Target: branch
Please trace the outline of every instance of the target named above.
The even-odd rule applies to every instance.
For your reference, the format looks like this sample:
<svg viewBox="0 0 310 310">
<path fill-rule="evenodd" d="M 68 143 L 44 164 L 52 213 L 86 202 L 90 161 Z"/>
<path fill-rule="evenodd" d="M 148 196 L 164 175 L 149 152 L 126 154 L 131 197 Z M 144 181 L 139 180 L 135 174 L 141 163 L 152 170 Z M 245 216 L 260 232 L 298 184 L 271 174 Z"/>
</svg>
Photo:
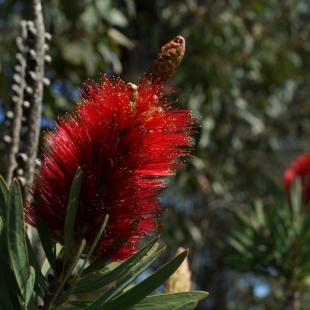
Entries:
<svg viewBox="0 0 310 310">
<path fill-rule="evenodd" d="M 32 94 L 29 111 L 28 112 L 27 125 L 28 129 L 24 138 L 24 152 L 27 157 L 24 166 L 24 175 L 25 183 L 22 189 L 23 196 L 25 200 L 29 200 L 30 196 L 26 190 L 26 186 L 31 187 L 32 181 L 34 174 L 39 140 L 42 105 L 43 91 L 44 67 L 45 47 L 45 31 L 42 12 L 42 8 L 40 0 L 33 0 L 34 20 L 34 28 L 36 31 L 33 44 L 34 56 L 36 64 L 33 71 L 34 73 L 30 78 L 32 79 L 31 84 Z"/>
<path fill-rule="evenodd" d="M 19 150 L 20 138 L 20 134 L 22 119 L 22 106 L 24 98 L 25 83 L 26 61 L 27 45 L 26 47 L 27 35 L 27 27 L 26 29 L 27 22 L 23 20 L 21 24 L 22 28 L 22 37 L 17 39 L 16 41 L 19 52 L 16 55 L 16 64 L 14 68 L 14 73 L 13 78 L 15 82 L 12 87 L 13 94 L 11 100 L 13 109 L 11 111 L 7 111 L 6 115 L 7 123 L 9 126 L 9 134 L 4 136 L 4 141 L 8 144 L 7 149 L 8 163 L 6 179 L 7 184 L 10 184 L 13 177 L 13 173 L 17 166 L 16 155 Z"/>
<path fill-rule="evenodd" d="M 52 61 L 50 56 L 44 54 L 48 47 L 44 42 L 51 39 L 50 34 L 45 33 L 41 4 L 40 0 L 33 0 L 34 21 L 22 21 L 22 38 L 17 38 L 17 44 L 19 51 L 16 56 L 17 60 L 17 64 L 14 68 L 16 73 L 13 76 L 15 83 L 12 87 L 13 94 L 12 99 L 12 111 L 8 111 L 6 114 L 8 129 L 8 134 L 3 137 L 8 146 L 8 166 L 6 180 L 9 185 L 13 177 L 17 178 L 21 186 L 22 194 L 24 200 L 29 200 L 31 197 L 26 189 L 31 187 L 34 174 L 39 141 L 43 91 L 43 85 L 49 85 L 49 80 L 44 77 L 44 63 Z"/>
</svg>

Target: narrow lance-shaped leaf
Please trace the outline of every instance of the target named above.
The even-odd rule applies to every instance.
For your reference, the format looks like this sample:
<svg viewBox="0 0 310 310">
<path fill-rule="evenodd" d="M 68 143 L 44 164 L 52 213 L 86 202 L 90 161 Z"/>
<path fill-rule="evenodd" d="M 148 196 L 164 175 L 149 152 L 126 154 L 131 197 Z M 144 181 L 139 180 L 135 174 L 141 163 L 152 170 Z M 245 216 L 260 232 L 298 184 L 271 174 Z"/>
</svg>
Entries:
<svg viewBox="0 0 310 310">
<path fill-rule="evenodd" d="M 52 309 L 55 302 L 64 286 L 67 282 L 78 262 L 86 246 L 86 242 L 85 239 L 83 239 L 80 244 L 74 258 L 72 262 L 65 272 L 61 282 L 53 296 L 53 297 L 49 303 L 49 308 L 46 310 Z"/>
<path fill-rule="evenodd" d="M 264 214 L 263 205 L 261 200 L 256 200 L 255 203 L 255 207 L 256 217 L 260 226 L 264 226 L 265 224 L 265 219 Z"/>
<path fill-rule="evenodd" d="M 46 259 L 45 259 L 41 268 L 41 273 L 44 275 L 46 275 L 48 271 L 49 271 L 51 267 L 48 260 Z M 63 248 L 63 246 L 58 243 L 55 243 L 54 249 L 54 257 L 57 257 L 61 255 Z"/>
<path fill-rule="evenodd" d="M 84 278 L 80 280 L 77 286 L 73 292 L 77 294 L 89 292 L 99 289 L 111 283 L 125 274 L 135 265 L 139 263 L 144 256 L 149 252 L 157 241 L 159 237 L 156 237 L 147 244 L 140 250 L 127 260 L 111 271 L 105 275 L 101 277 L 96 281 L 92 280 L 92 275 L 89 275 L 89 281 Z M 108 266 L 104 268 L 110 268 Z"/>
<path fill-rule="evenodd" d="M 301 179 L 297 178 L 293 180 L 291 187 L 291 199 L 292 213 L 293 217 L 292 218 L 296 234 L 297 233 L 301 230 L 303 221 L 304 215 L 301 214 L 302 202 L 302 183 Z"/>
<path fill-rule="evenodd" d="M 26 290 L 25 298 L 24 302 L 25 302 L 24 306 L 24 310 L 27 310 L 27 306 L 32 296 L 33 292 L 33 290 L 35 282 L 35 271 L 33 267 L 31 266 L 30 265 L 29 272 L 29 277 L 27 281 Z"/>
<path fill-rule="evenodd" d="M 120 278 L 124 273 L 125 275 L 125 271 L 130 269 L 129 264 L 125 269 L 122 263 L 113 262 L 101 269 L 91 274 L 89 274 L 79 281 L 80 283 L 78 291 L 89 292 L 99 288 L 98 287 L 102 287 L 114 281 L 113 279 Z M 139 259 L 137 263 L 140 263 L 149 256 L 156 252 L 159 244 L 155 243 L 152 247 L 144 256 Z M 89 266 L 93 271 L 100 268 L 96 268 L 100 262 L 100 260 L 97 260 Z M 120 275 L 118 270 L 122 270 Z M 97 288 L 93 288 L 95 284 Z M 102 267 L 102 263 L 101 265 L 98 267 Z"/>
<path fill-rule="evenodd" d="M 18 284 L 21 293 L 25 298 L 25 293 L 28 279 L 30 274 L 29 273 L 29 264 L 27 247 L 26 242 L 26 235 L 25 231 L 24 218 L 23 207 L 19 184 L 15 178 L 10 187 L 8 201 L 7 228 L 7 238 L 9 254 L 10 258 L 10 262 Z"/>
<path fill-rule="evenodd" d="M 149 296 L 145 298 L 138 303 L 129 309 L 132 310 L 142 310 L 146 309 L 151 310 L 170 310 L 175 308 L 189 303 L 193 303 L 195 305 L 198 301 L 203 299 L 207 297 L 208 293 L 200 291 L 192 291 L 190 292 L 185 292 L 166 294 L 161 294 L 157 295 Z"/>
<path fill-rule="evenodd" d="M 27 247 L 29 260 L 30 265 L 34 268 L 36 277 L 35 290 L 39 295 L 40 288 L 38 288 L 38 284 L 39 285 L 45 290 L 47 289 L 46 279 L 45 278 L 41 271 L 40 267 L 31 244 L 28 237 L 26 236 Z"/>
<path fill-rule="evenodd" d="M 83 271 L 80 277 L 80 278 L 84 277 L 89 274 L 96 271 L 97 270 L 101 269 L 105 264 L 106 263 L 108 262 L 109 258 L 107 257 L 102 257 L 100 256 L 86 268 Z"/>
<path fill-rule="evenodd" d="M 105 306 L 104 310 L 115 310 L 120 309 L 124 310 L 128 309 L 135 304 L 151 293 L 169 278 L 178 268 L 182 263 L 186 257 L 189 251 L 184 251 L 175 257 L 170 261 L 166 264 L 160 268 L 147 278 L 110 302 Z"/>
<path fill-rule="evenodd" d="M 36 220 L 36 225 L 38 233 L 44 252 L 49 263 L 53 271 L 54 270 L 55 272 L 55 262 L 56 258 L 55 258 L 53 249 L 53 245 L 50 233 L 48 226 L 44 222 L 37 214 L 35 214 Z"/>
<path fill-rule="evenodd" d="M 108 303 L 124 289 L 129 285 L 142 273 L 157 259 L 164 249 L 162 249 L 147 258 L 141 263 L 137 265 L 133 268 L 106 291 L 99 297 L 89 306 L 85 309 L 89 310 L 93 310 L 106 309 Z M 122 308 L 117 308 L 120 309 Z"/>
<path fill-rule="evenodd" d="M 64 233 L 64 245 L 63 264 L 62 277 L 70 254 L 73 235 L 76 216 L 77 211 L 79 203 L 80 192 L 82 181 L 82 172 L 81 168 L 78 168 L 75 174 L 71 187 L 67 209 L 66 213 Z"/>
<path fill-rule="evenodd" d="M 78 273 L 71 284 L 70 287 L 66 293 L 61 296 L 61 298 L 59 298 L 55 304 L 57 306 L 61 305 L 65 300 L 69 297 L 73 290 L 84 269 L 87 262 L 91 256 L 103 232 L 107 224 L 109 216 L 107 215 L 99 230 L 95 239 L 91 247 L 88 251 L 86 258 L 85 257 L 84 262 Z"/>
</svg>

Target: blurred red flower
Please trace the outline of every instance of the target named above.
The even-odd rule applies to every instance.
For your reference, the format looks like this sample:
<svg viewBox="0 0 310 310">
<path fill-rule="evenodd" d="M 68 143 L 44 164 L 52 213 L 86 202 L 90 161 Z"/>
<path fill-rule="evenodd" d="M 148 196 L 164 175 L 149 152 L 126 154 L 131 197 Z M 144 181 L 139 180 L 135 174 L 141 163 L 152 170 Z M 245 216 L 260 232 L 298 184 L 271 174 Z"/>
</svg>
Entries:
<svg viewBox="0 0 310 310">
<path fill-rule="evenodd" d="M 140 240 L 144 235 L 154 233 L 159 226 L 158 216 L 163 210 L 156 194 L 166 185 L 163 177 L 173 174 L 183 163 L 175 159 L 189 154 L 190 150 L 180 146 L 191 146 L 192 126 L 195 120 L 188 110 L 171 110 L 162 92 L 164 83 L 150 81 L 150 77 L 145 77 L 138 86 L 126 84 L 120 79 L 109 79 L 104 76 L 100 84 L 87 84 L 87 90 L 83 95 L 83 101 L 78 107 L 74 116 L 67 115 L 57 126 L 55 132 L 49 132 L 45 138 L 50 149 L 44 151 L 44 159 L 35 176 L 32 192 L 35 201 L 25 204 L 26 219 L 29 224 L 35 226 L 34 214 L 37 213 L 47 224 L 53 237 L 61 242 L 63 238 L 64 222 L 70 188 L 76 169 L 80 166 L 83 172 L 82 188 L 75 228 L 75 237 L 83 236 L 90 246 L 106 214 L 109 214 L 109 222 L 95 250 L 95 254 L 109 257 L 114 260 L 125 260 L 138 249 Z"/>
<path fill-rule="evenodd" d="M 296 178 L 300 178 L 302 182 L 302 191 L 304 202 L 308 203 L 310 200 L 310 152 L 296 158 L 291 164 L 289 168 L 285 171 L 283 178 L 283 183 L 287 196 L 290 197 L 290 193 L 292 181 Z"/>
</svg>

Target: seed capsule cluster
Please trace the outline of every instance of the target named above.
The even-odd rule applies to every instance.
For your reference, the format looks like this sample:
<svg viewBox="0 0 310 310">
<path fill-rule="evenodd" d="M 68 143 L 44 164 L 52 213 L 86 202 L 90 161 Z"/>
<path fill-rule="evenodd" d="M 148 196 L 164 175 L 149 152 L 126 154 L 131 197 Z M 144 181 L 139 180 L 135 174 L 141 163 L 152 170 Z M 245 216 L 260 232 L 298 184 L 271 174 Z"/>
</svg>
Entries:
<svg viewBox="0 0 310 310">
<path fill-rule="evenodd" d="M 27 176 L 25 176 L 30 155 L 27 145 L 32 135 L 31 128 L 33 109 L 37 109 L 35 106 L 38 96 L 38 90 L 42 89 L 43 85 L 47 86 L 50 85 L 50 80 L 44 77 L 44 65 L 51 62 L 51 57 L 45 54 L 48 50 L 47 42 L 51 40 L 51 34 L 44 32 L 44 26 L 38 30 L 38 25 L 35 21 L 21 21 L 22 35 L 16 39 L 17 50 L 16 57 L 16 61 L 12 78 L 13 80 L 11 100 L 11 109 L 6 112 L 6 118 L 5 122 L 7 129 L 3 139 L 7 146 L 8 165 L 7 178 L 8 184 L 14 176 L 19 180 L 22 190 L 27 183 Z M 40 37 L 43 29 L 43 38 Z M 43 53 L 44 61 L 41 60 Z"/>
</svg>

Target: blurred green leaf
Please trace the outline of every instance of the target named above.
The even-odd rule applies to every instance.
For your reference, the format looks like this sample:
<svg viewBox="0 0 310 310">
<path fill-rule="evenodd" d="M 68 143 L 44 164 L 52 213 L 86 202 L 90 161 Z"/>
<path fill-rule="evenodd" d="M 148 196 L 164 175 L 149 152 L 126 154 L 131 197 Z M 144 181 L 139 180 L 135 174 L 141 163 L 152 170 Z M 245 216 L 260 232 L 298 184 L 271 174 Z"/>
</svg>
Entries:
<svg viewBox="0 0 310 310">
<path fill-rule="evenodd" d="M 114 25 L 120 27 L 125 27 L 128 25 L 128 21 L 124 14 L 119 10 L 117 9 L 112 8 L 108 11 L 105 11 L 101 12 L 103 17 L 112 25 Z"/>
<path fill-rule="evenodd" d="M 127 37 L 122 33 L 116 29 L 111 27 L 107 30 L 107 34 L 116 42 L 121 45 L 126 47 L 129 49 L 133 49 L 135 46 L 133 42 Z"/>
<path fill-rule="evenodd" d="M 74 65 L 80 65 L 83 63 L 84 59 L 84 51 L 85 47 L 83 43 L 79 41 L 80 42 L 67 42 L 64 46 L 63 44 L 62 50 L 64 59 L 69 63 L 73 64 Z M 74 57 L 71 56 L 74 55 Z"/>
<path fill-rule="evenodd" d="M 265 220 L 264 216 L 263 205 L 261 201 L 260 200 L 256 200 L 255 203 L 255 207 L 256 217 L 258 221 L 260 227 L 264 226 L 265 224 Z"/>
</svg>

